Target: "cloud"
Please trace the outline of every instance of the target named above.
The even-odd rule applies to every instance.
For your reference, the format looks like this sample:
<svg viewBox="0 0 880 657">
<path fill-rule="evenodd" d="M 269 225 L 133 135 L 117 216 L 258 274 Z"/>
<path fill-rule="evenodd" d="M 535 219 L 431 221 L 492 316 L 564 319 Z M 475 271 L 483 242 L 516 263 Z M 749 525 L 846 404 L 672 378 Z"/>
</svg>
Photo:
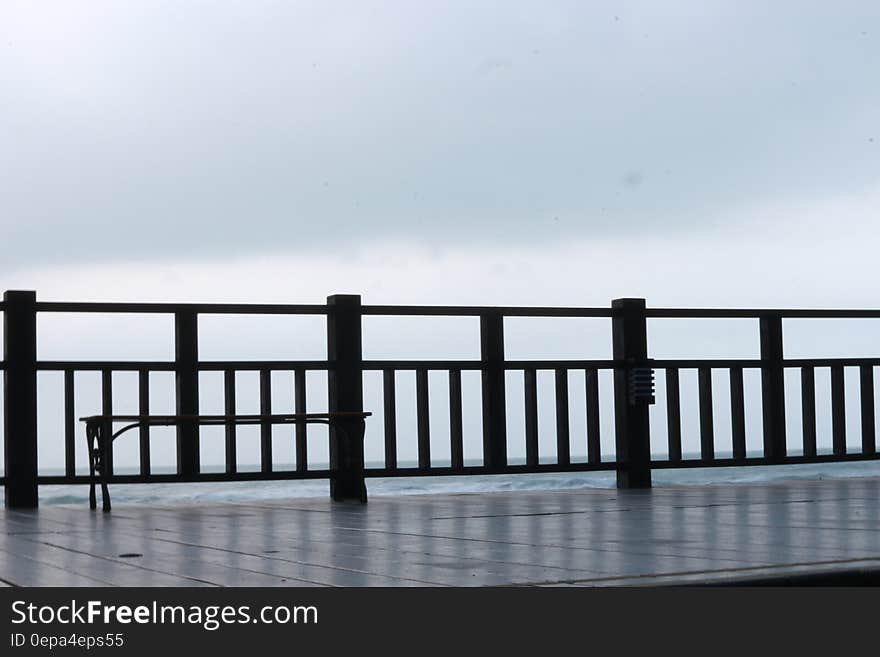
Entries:
<svg viewBox="0 0 880 657">
<path fill-rule="evenodd" d="M 28 3 L 6 3 L 0 11 L 0 82 L 5 94 L 0 110 L 0 270 L 114 261 L 175 262 L 286 252 L 319 256 L 333 250 L 402 243 L 458 248 L 548 248 L 571 242 L 717 235 L 746 229 L 732 209 L 780 202 L 806 205 L 833 196 L 860 196 L 879 182 L 876 112 L 880 90 L 867 72 L 880 66 L 877 4 L 723 3 L 674 2 L 660 9 L 654 2 L 538 5 L 533 3 L 383 4 L 341 2 L 311 5 L 224 2 L 211 5 L 97 3 L 38 12 Z"/>
<path fill-rule="evenodd" d="M 876 208 L 880 206 L 880 186 L 859 196 L 842 195 L 815 202 L 791 200 L 734 208 L 713 218 L 713 228 L 687 235 L 644 234 L 630 240 L 610 235 L 534 244 L 501 241 L 491 247 L 478 243 L 469 246 L 421 243 L 411 240 L 373 242 L 337 251 L 281 250 L 259 254 L 180 259 L 175 262 L 138 261 L 119 254 L 93 262 L 25 267 L 4 276 L 5 287 L 37 289 L 45 300 L 237 301 L 242 302 L 320 303 L 328 293 L 361 293 L 367 303 L 422 303 L 492 305 L 606 305 L 614 297 L 645 296 L 651 305 L 828 307 L 880 305 L 874 279 L 874 251 L 880 232 Z"/>
</svg>

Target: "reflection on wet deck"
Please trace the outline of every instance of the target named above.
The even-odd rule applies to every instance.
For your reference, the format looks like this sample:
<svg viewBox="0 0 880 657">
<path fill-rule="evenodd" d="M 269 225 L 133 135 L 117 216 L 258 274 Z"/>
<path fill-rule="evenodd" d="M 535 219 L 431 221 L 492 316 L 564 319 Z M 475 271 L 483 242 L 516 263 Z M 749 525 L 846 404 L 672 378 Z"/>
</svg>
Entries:
<svg viewBox="0 0 880 657">
<path fill-rule="evenodd" d="M 367 505 L 334 503 L 321 499 L 173 506 L 120 505 L 110 514 L 93 513 L 85 506 L 45 506 L 34 512 L 0 510 L 0 579 L 7 585 L 44 586 L 331 586 L 620 585 L 690 582 L 880 567 L 880 478 L 861 478 L 820 481 L 791 481 L 762 484 L 654 488 L 650 491 L 582 490 L 423 496 L 373 497 Z"/>
</svg>

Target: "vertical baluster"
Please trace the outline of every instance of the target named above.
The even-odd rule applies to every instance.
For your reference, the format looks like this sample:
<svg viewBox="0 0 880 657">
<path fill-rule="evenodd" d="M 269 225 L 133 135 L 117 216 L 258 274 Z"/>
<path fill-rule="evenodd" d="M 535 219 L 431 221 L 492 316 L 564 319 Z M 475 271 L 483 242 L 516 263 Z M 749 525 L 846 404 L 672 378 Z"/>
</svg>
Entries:
<svg viewBox="0 0 880 657">
<path fill-rule="evenodd" d="M 263 420 L 260 424 L 261 468 L 261 472 L 266 473 L 271 472 L 273 468 L 272 441 L 272 426 L 269 421 Z M 260 415 L 271 415 L 271 370 L 261 369 L 259 376 L 260 400 Z"/>
<path fill-rule="evenodd" d="M 538 441 L 537 383 L 536 370 L 527 368 L 524 372 L 524 399 L 525 419 L 526 461 L 528 466 L 537 466 L 539 461 Z"/>
<path fill-rule="evenodd" d="M 417 418 L 418 454 L 418 467 L 422 470 L 427 470 L 431 467 L 430 444 L 429 407 L 428 394 L 428 370 L 419 368 L 416 372 Z"/>
<path fill-rule="evenodd" d="M 601 462 L 600 423 L 598 373 L 597 369 L 585 369 L 586 418 L 588 462 L 594 464 Z"/>
<path fill-rule="evenodd" d="M 876 452 L 875 429 L 874 386 L 873 367 L 870 365 L 862 365 L 860 368 L 860 396 L 861 418 L 862 442 L 862 453 L 866 455 L 874 455 Z"/>
<path fill-rule="evenodd" d="M 667 368 L 665 377 L 666 387 L 667 421 L 667 436 L 669 460 L 676 462 L 681 461 L 682 456 L 681 443 L 680 393 L 679 369 L 675 368 Z"/>
<path fill-rule="evenodd" d="M 803 451 L 804 455 L 808 457 L 816 456 L 817 451 L 816 407 L 815 392 L 815 377 L 814 368 L 810 366 L 803 366 L 801 370 L 802 419 Z"/>
<path fill-rule="evenodd" d="M 396 404 L 395 370 L 387 369 L 383 371 L 384 430 L 384 442 L 385 468 L 391 470 L 397 470 Z"/>
<path fill-rule="evenodd" d="M 449 383 L 450 427 L 451 455 L 451 467 L 458 469 L 463 468 L 463 433 L 462 408 L 461 371 L 456 369 L 449 372 Z"/>
<path fill-rule="evenodd" d="M 101 380 L 102 415 L 112 415 L 112 371 L 108 369 L 103 369 Z M 103 429 L 105 437 L 108 441 L 106 450 L 107 458 L 107 462 L 103 464 L 104 471 L 108 476 L 112 476 L 114 471 L 113 466 L 113 443 L 112 438 L 113 422 L 107 421 L 104 425 Z"/>
<path fill-rule="evenodd" d="M 834 455 L 844 455 L 846 452 L 846 433 L 845 400 L 844 369 L 841 365 L 831 366 L 832 425 L 832 433 L 833 451 Z"/>
<path fill-rule="evenodd" d="M 301 473 L 307 471 L 308 467 L 307 432 L 307 423 L 303 422 L 297 422 L 295 430 L 295 450 L 296 470 Z M 299 368 L 294 371 L 294 410 L 296 414 L 303 414 L 307 413 L 306 381 L 306 372 L 304 368 Z"/>
<path fill-rule="evenodd" d="M 701 459 L 705 461 L 714 461 L 714 435 L 711 368 L 701 366 L 698 370 L 699 403 L 701 454 Z"/>
<path fill-rule="evenodd" d="M 150 433 L 150 426 L 146 422 L 142 422 L 139 427 L 139 467 L 141 476 L 148 476 L 151 472 Z M 146 416 L 150 414 L 149 375 L 149 370 L 139 370 L 138 375 L 138 414 L 142 416 Z"/>
<path fill-rule="evenodd" d="M 64 416 L 65 438 L 65 473 L 67 477 L 73 477 L 76 473 L 76 460 L 75 439 L 76 429 L 74 383 L 74 370 L 64 370 Z"/>
<path fill-rule="evenodd" d="M 730 394 L 732 439 L 732 448 L 733 458 L 741 460 L 746 458 L 745 418 L 744 405 L 743 369 L 739 367 L 730 367 Z"/>
<path fill-rule="evenodd" d="M 569 415 L 569 397 L 568 372 L 564 369 L 556 369 L 555 374 L 556 427 L 557 431 L 557 462 L 561 465 L 568 465 L 570 461 L 570 438 Z"/>
<path fill-rule="evenodd" d="M 234 421 L 230 420 L 225 423 L 225 469 L 227 473 L 233 473 L 237 472 L 237 426 Z M 231 369 L 224 370 L 224 407 L 225 415 L 233 417 L 236 413 L 236 386 L 235 371 Z"/>
</svg>

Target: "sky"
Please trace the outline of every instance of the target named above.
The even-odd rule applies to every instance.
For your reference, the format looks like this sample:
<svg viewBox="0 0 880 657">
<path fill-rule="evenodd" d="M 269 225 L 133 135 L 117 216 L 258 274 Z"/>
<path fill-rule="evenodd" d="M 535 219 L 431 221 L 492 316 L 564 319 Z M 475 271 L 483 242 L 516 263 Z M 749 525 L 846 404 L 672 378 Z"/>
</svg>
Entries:
<svg viewBox="0 0 880 657">
<path fill-rule="evenodd" d="M 880 226 L 880 6 L 875 2 L 744 1 L 488 2 L 51 1 L 0 0 L 0 289 L 35 289 L 44 300 L 218 301 L 318 303 L 332 293 L 361 293 L 366 303 L 407 303 L 604 306 L 618 296 L 646 297 L 653 306 L 878 307 L 875 263 Z M 47 328 L 41 353 L 95 355 L 169 349 L 145 319 L 125 332 L 75 320 Z M 390 357 L 398 350 L 452 352 L 473 348 L 473 336 L 462 329 L 409 330 L 384 325 L 366 347 Z M 542 327 L 526 331 L 507 346 L 551 354 L 609 351 L 603 334 Z M 693 336 L 656 327 L 648 337 L 670 353 L 696 346 L 721 353 L 754 348 L 754 337 L 723 328 Z M 863 327 L 806 332 L 799 347 L 808 351 L 822 333 L 828 356 L 849 348 L 864 356 L 877 331 Z M 216 353 L 258 345 L 273 355 L 291 347 L 284 329 L 268 329 L 264 339 L 218 327 Z"/>
</svg>

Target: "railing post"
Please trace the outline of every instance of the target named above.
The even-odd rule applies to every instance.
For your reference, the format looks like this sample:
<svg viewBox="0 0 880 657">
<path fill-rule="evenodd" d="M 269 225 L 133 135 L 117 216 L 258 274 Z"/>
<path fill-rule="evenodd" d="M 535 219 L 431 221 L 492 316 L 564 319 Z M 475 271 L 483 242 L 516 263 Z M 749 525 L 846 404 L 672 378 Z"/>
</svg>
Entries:
<svg viewBox="0 0 880 657">
<path fill-rule="evenodd" d="M 484 466 L 491 470 L 502 469 L 507 463 L 506 426 L 506 407 L 505 388 L 503 315 L 496 311 L 489 311 L 480 315 L 480 336 L 482 367 L 482 414 Z"/>
<path fill-rule="evenodd" d="M 612 300 L 613 359 L 617 362 L 614 371 L 614 394 L 617 471 L 617 488 L 651 488 L 649 413 L 648 403 L 634 398 L 630 391 L 630 377 L 632 368 L 646 366 L 647 352 L 646 303 L 644 299 L 625 298 Z"/>
<path fill-rule="evenodd" d="M 785 396 L 784 392 L 783 343 L 782 316 L 775 315 L 760 317 L 760 344 L 761 358 L 763 362 L 761 371 L 764 456 L 771 461 L 781 461 L 786 455 Z"/>
<path fill-rule="evenodd" d="M 5 291 L 4 296 L 4 374 L 5 506 L 11 508 L 36 508 L 38 504 L 37 463 L 36 317 L 36 293 L 32 291 Z"/>
<path fill-rule="evenodd" d="M 180 310 L 175 313 L 174 327 L 175 331 L 175 379 L 176 411 L 177 415 L 198 415 L 199 411 L 198 342 L 198 323 L 196 310 Z M 178 474 L 184 476 L 193 476 L 200 471 L 199 442 L 199 428 L 197 422 L 184 422 L 177 425 L 177 452 Z"/>
<path fill-rule="evenodd" d="M 332 295 L 327 298 L 328 311 L 327 322 L 327 356 L 331 366 L 328 373 L 328 403 L 330 412 L 363 412 L 362 320 L 361 299 L 360 295 Z M 333 473 L 330 480 L 330 495 L 335 502 L 354 498 L 365 502 L 364 463 L 363 442 L 356 421 L 348 424 L 351 428 L 343 434 L 332 423 L 330 427 L 330 468 Z"/>
</svg>

